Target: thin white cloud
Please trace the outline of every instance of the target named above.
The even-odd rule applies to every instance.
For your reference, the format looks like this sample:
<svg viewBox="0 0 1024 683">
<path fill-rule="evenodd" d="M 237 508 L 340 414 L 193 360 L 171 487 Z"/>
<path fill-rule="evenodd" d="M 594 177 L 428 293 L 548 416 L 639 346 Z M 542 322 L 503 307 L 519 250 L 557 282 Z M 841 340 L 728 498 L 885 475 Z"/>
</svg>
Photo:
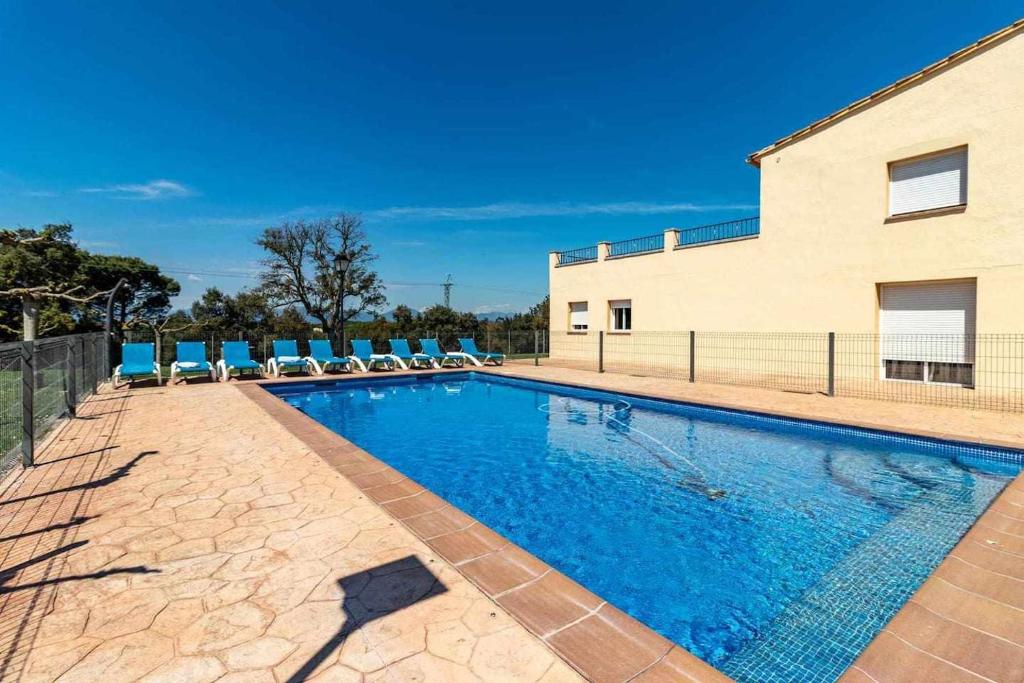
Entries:
<svg viewBox="0 0 1024 683">
<path fill-rule="evenodd" d="M 201 277 L 193 273 L 189 273 L 187 276 L 187 280 L 191 282 L 199 282 L 203 281 Z"/>
<path fill-rule="evenodd" d="M 36 198 L 52 198 L 58 196 L 58 193 L 54 191 L 44 190 L 27 190 L 23 192 L 24 196 Z"/>
<path fill-rule="evenodd" d="M 651 215 L 681 213 L 698 213 L 716 211 L 751 211 L 757 209 L 757 205 L 740 203 L 703 204 L 690 202 L 662 202 L 626 201 L 628 202 L 588 203 L 558 202 L 552 203 L 502 202 L 470 206 L 398 206 L 376 209 L 361 210 L 328 205 L 304 206 L 281 212 L 252 215 L 194 217 L 187 220 L 187 224 L 211 227 L 236 228 L 264 227 L 286 221 L 314 218 L 348 210 L 361 215 L 369 222 L 376 223 L 384 221 L 421 221 L 442 220 L 467 222 L 536 217 L 581 217 L 591 215 Z M 423 245 L 417 240 L 395 243 L 399 246 L 414 247 Z M 468 237 L 484 233 L 466 227 Z M 172 228 L 179 224 L 168 224 L 161 227 Z M 512 232 L 509 236 L 520 236 L 524 233 Z M 495 237 L 494 232 L 486 232 L 488 236 Z"/>
<path fill-rule="evenodd" d="M 655 202 L 630 201 L 603 203 L 539 203 L 503 202 L 472 206 L 451 207 L 435 206 L 399 206 L 367 211 L 363 214 L 368 218 L 387 220 L 441 220 L 476 221 L 536 217 L 548 217 L 602 215 L 651 215 L 687 212 L 692 213 L 733 210 L 753 210 L 757 205 L 745 204 L 701 204 L 689 202 Z"/>
<path fill-rule="evenodd" d="M 176 181 L 164 179 L 157 179 L 145 183 L 137 184 L 121 184 L 99 187 L 82 188 L 79 192 L 101 194 L 109 194 L 120 199 L 152 200 L 187 197 L 195 194 L 192 189 Z"/>
</svg>

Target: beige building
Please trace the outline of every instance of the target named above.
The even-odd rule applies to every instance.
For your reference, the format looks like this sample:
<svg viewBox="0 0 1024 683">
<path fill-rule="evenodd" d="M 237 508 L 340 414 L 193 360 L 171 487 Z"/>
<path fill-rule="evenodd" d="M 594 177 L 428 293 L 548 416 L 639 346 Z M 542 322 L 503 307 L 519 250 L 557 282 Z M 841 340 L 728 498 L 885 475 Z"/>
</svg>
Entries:
<svg viewBox="0 0 1024 683">
<path fill-rule="evenodd" d="M 653 236 L 550 254 L 552 356 L 570 353 L 583 342 L 565 333 L 613 335 L 694 330 L 764 333 L 825 332 L 878 334 L 877 363 L 882 378 L 972 384 L 975 370 L 973 335 L 1024 331 L 1024 19 L 750 155 L 747 161 L 760 169 L 760 218 L 683 230 L 671 229 Z M 920 335 L 943 335 L 942 349 L 923 349 Z"/>
</svg>

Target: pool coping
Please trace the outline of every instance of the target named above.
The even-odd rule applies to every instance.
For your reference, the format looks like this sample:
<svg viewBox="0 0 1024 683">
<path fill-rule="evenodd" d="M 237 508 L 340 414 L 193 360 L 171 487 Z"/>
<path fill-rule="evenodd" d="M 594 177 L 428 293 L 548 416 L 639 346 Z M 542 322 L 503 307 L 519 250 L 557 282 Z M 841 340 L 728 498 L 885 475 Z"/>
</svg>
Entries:
<svg viewBox="0 0 1024 683">
<path fill-rule="evenodd" d="M 586 678 L 595 681 L 729 681 L 727 676 L 605 601 L 470 516 L 266 390 L 262 386 L 286 382 L 323 383 L 370 378 L 366 375 L 268 379 L 237 385 L 240 390 L 427 545 Z M 842 675 L 844 681 L 899 680 L 926 672 L 941 680 L 1017 680 L 1024 675 L 1024 559 L 1024 476 L 1022 472 L 997 496 L 943 561 Z M 566 387 L 575 387 L 689 405 L 923 437 L 961 444 L 1020 450 L 1022 444 L 982 439 L 966 442 L 963 438 L 919 429 L 895 431 L 891 426 L 780 411 L 769 412 L 717 401 L 697 402 L 654 392 L 623 391 L 584 382 L 567 383 L 501 370 L 494 374 Z M 416 376 L 489 371 L 479 368 L 417 371 Z M 382 379 L 414 373 L 396 372 L 378 377 Z"/>
</svg>

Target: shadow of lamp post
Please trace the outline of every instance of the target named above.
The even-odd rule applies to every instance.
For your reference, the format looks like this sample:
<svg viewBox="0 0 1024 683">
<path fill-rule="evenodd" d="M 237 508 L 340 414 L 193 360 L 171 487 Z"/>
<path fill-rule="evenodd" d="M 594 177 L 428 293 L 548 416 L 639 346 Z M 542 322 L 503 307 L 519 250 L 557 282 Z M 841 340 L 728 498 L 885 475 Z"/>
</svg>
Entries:
<svg viewBox="0 0 1024 683">
<path fill-rule="evenodd" d="M 305 681 L 341 647 L 349 635 L 371 622 L 388 616 L 423 601 L 445 593 L 449 590 L 417 556 L 411 555 L 343 577 L 336 582 L 343 596 L 341 608 L 343 620 L 337 632 L 326 642 L 294 673 L 287 679 L 287 683 L 300 683 Z"/>
</svg>

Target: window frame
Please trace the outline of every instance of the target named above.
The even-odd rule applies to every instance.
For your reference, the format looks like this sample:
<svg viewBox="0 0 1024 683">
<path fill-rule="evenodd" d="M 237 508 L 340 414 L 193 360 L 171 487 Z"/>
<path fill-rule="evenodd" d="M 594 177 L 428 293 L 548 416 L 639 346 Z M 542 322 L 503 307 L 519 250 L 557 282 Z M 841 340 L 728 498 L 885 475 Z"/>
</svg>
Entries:
<svg viewBox="0 0 1024 683">
<path fill-rule="evenodd" d="M 632 299 L 617 299 L 608 301 L 609 313 L 609 332 L 616 334 L 628 334 L 632 332 Z M 625 327 L 618 327 L 619 320 L 616 312 L 621 310 L 628 311 L 628 313 L 622 314 L 623 321 L 629 325 Z"/>
<path fill-rule="evenodd" d="M 568 332 L 574 334 L 587 334 L 589 330 L 589 301 L 570 301 L 568 304 L 569 317 L 568 324 Z M 586 314 L 586 323 L 577 328 L 573 320 L 573 305 L 583 305 L 583 310 Z"/>
<path fill-rule="evenodd" d="M 919 218 L 965 212 L 969 201 L 970 175 L 971 175 L 970 150 L 968 144 L 964 144 L 890 161 L 886 165 L 885 223 L 897 222 Z M 893 185 L 893 171 L 897 166 L 923 161 L 928 159 L 959 153 L 963 153 L 965 161 L 963 171 L 965 176 L 963 194 L 961 203 L 897 213 L 892 213 Z"/>
</svg>

